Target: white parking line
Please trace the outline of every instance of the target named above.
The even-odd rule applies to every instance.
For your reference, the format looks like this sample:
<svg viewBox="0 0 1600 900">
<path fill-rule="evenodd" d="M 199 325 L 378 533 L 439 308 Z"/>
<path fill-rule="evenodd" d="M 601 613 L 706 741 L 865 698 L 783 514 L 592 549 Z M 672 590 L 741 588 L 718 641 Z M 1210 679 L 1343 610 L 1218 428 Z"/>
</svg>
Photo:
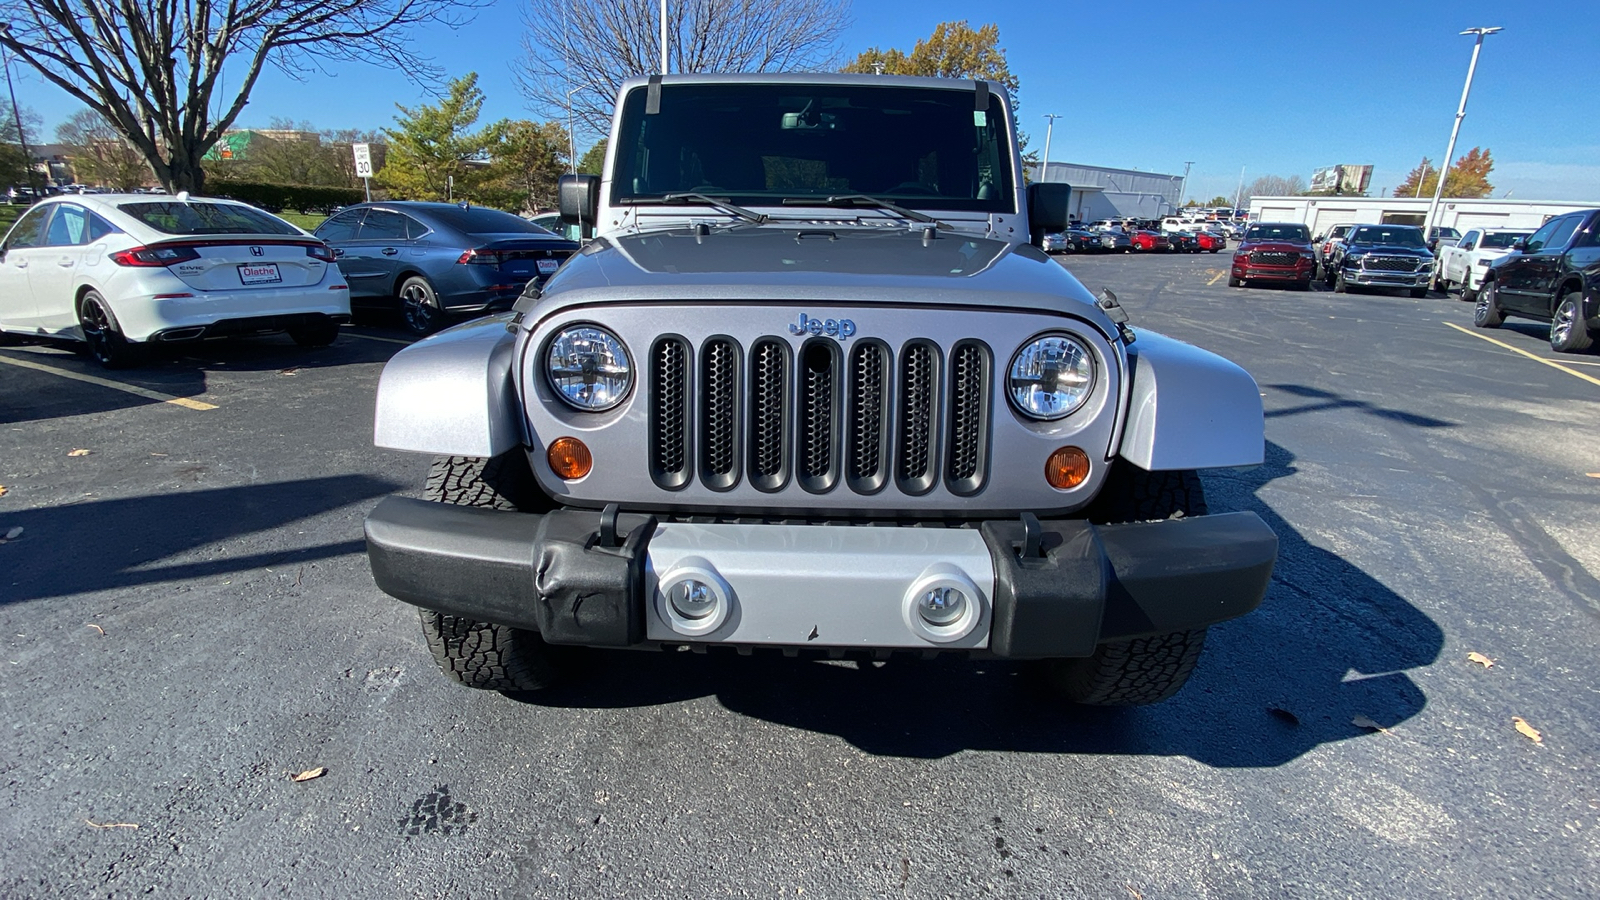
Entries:
<svg viewBox="0 0 1600 900">
<path fill-rule="evenodd" d="M 1590 383 L 1600 386 L 1600 380 L 1556 362 L 1541 357 L 1495 339 L 1460 326 L 1450 322 L 1443 322 L 1448 326 L 1468 335 L 1479 338 L 1540 363 L 1547 365 Z"/>
<path fill-rule="evenodd" d="M 112 380 L 84 374 L 11 357 L 0 355 L 0 363 L 37 371 L 116 390 L 144 398 L 200 411 L 216 409 L 216 405 L 188 398 L 174 396 Z"/>
</svg>

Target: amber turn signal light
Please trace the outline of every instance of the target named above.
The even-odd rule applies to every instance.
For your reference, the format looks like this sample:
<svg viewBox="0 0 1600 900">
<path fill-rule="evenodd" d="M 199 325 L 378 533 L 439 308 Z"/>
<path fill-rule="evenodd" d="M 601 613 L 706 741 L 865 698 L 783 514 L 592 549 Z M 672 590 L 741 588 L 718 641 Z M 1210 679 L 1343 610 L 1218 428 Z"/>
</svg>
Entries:
<svg viewBox="0 0 1600 900">
<path fill-rule="evenodd" d="M 583 478 L 591 471 L 593 462 L 591 453 L 582 441 L 573 437 L 560 437 L 551 443 L 547 451 L 547 460 L 552 471 L 560 478 L 571 481 Z"/>
<path fill-rule="evenodd" d="M 1069 446 L 1057 449 L 1049 457 L 1046 464 L 1046 480 L 1053 487 L 1060 490 L 1066 490 L 1076 487 L 1086 479 L 1090 470 L 1089 458 L 1084 451 L 1077 447 Z"/>
</svg>

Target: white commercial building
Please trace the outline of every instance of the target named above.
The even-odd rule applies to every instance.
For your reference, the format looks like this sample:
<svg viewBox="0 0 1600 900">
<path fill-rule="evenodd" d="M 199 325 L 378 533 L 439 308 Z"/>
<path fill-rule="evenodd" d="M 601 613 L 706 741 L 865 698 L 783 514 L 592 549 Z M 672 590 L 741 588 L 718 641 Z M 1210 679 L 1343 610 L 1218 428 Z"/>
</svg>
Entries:
<svg viewBox="0 0 1600 900">
<path fill-rule="evenodd" d="M 1049 162 L 1043 181 L 1067 183 L 1072 189 L 1069 211 L 1072 218 L 1088 222 L 1106 218 L 1134 218 L 1155 219 L 1169 214 L 1178 207 L 1183 189 L 1183 176 L 1058 162 Z M 1035 181 L 1040 181 L 1038 165 L 1028 166 L 1029 178 Z"/>
<path fill-rule="evenodd" d="M 1250 197 L 1250 219 L 1255 222 L 1299 222 L 1309 225 L 1314 236 L 1325 234 L 1333 224 L 1348 223 L 1422 225 L 1432 198 L 1377 198 L 1323 195 L 1319 196 Z M 1600 203 L 1513 200 L 1507 199 L 1447 199 L 1440 200 L 1436 224 L 1463 232 L 1470 228 L 1537 228 L 1552 217 L 1572 211 L 1596 208 Z"/>
</svg>

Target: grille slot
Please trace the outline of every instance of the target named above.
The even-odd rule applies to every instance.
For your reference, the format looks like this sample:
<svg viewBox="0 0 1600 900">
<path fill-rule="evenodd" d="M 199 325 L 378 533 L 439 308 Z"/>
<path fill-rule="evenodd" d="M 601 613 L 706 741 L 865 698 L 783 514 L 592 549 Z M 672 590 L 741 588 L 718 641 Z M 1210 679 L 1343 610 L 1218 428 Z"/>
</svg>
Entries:
<svg viewBox="0 0 1600 900">
<path fill-rule="evenodd" d="M 700 470 L 702 481 L 713 490 L 731 489 L 739 479 L 736 436 L 739 430 L 738 409 L 740 361 L 738 348 L 730 339 L 713 337 L 705 343 L 701 350 L 699 404 Z"/>
<path fill-rule="evenodd" d="M 679 490 L 688 483 L 691 474 L 688 451 L 688 424 L 691 414 L 689 399 L 689 355 L 687 342 L 675 337 L 668 337 L 657 341 L 650 353 L 649 454 L 651 474 L 657 485 L 669 490 Z"/>
<path fill-rule="evenodd" d="M 934 437 L 937 432 L 936 421 L 939 386 L 937 348 L 928 341 L 913 341 L 903 348 L 898 365 L 896 475 L 901 490 L 908 494 L 922 494 L 932 489 L 937 477 Z"/>
<path fill-rule="evenodd" d="M 950 355 L 949 422 L 949 448 L 947 455 L 946 482 L 951 491 L 960 494 L 971 494 L 980 490 L 985 480 L 988 446 L 989 424 L 988 420 L 990 372 L 989 354 L 983 345 L 969 341 L 957 344 Z"/>
<path fill-rule="evenodd" d="M 886 464 L 890 433 L 888 375 L 889 351 L 887 346 L 878 341 L 863 341 L 852 350 L 849 363 L 847 400 L 848 446 L 846 451 L 847 485 L 855 492 L 869 494 L 881 490 L 887 480 Z"/>
<path fill-rule="evenodd" d="M 788 387 L 789 353 L 787 345 L 776 339 L 761 339 L 754 344 L 751 355 L 749 464 L 751 484 L 762 491 L 777 491 L 788 480 L 785 465 L 789 441 Z"/>
<path fill-rule="evenodd" d="M 840 403 L 837 372 L 838 358 L 837 344 L 831 340 L 812 340 L 801 347 L 800 358 L 796 459 L 797 481 L 805 489 L 812 492 L 823 492 L 832 488 L 837 481 L 840 421 Z"/>
</svg>

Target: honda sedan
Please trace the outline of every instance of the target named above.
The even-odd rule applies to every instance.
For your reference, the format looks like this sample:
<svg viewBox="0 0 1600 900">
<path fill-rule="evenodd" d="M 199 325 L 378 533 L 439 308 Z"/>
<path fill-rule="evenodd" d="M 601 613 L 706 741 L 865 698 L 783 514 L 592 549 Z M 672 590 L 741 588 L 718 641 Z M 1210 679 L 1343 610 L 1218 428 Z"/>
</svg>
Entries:
<svg viewBox="0 0 1600 900">
<path fill-rule="evenodd" d="M 331 344 L 350 315 L 349 290 L 327 246 L 291 224 L 245 204 L 227 200 L 193 198 L 181 192 L 175 196 L 112 194 L 46 198 L 21 217 L 0 244 L 0 331 L 12 334 L 83 341 L 96 360 L 110 369 L 135 364 L 148 345 L 234 335 L 285 332 L 305 347 Z"/>
<path fill-rule="evenodd" d="M 407 328 L 417 335 L 431 334 L 450 319 L 508 309 L 530 282 L 547 279 L 580 246 L 515 215 L 493 209 L 460 204 L 404 201 L 362 204 L 346 208 L 319 225 L 315 234 L 331 246 L 350 284 L 352 303 L 401 309 Z"/>
</svg>

